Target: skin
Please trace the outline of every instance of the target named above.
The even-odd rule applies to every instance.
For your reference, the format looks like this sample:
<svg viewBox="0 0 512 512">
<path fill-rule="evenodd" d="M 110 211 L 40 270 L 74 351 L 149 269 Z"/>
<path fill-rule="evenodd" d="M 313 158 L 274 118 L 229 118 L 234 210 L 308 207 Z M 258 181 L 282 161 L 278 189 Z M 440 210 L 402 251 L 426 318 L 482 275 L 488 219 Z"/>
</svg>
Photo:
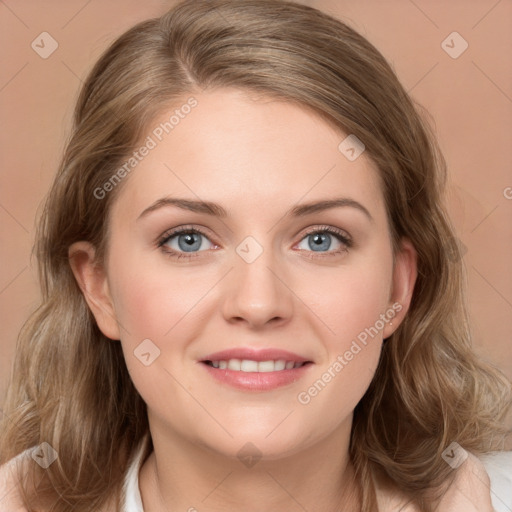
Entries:
<svg viewBox="0 0 512 512">
<path fill-rule="evenodd" d="M 145 510 L 155 512 L 172 510 L 227 511 L 244 510 L 252 512 L 264 510 L 315 511 L 358 510 L 348 449 L 353 410 L 369 386 L 379 359 L 382 343 L 399 326 L 408 309 L 416 277 L 416 252 L 405 239 L 400 252 L 393 257 L 385 206 L 377 171 L 365 152 L 352 163 L 337 148 L 345 136 L 310 111 L 289 103 L 261 98 L 237 90 L 223 89 L 195 95 L 199 105 L 138 164 L 124 183 L 111 211 L 109 249 L 104 266 L 94 266 L 94 248 L 86 242 L 74 243 L 69 252 L 72 269 L 102 332 L 111 339 L 120 340 L 132 381 L 147 404 L 151 434 L 155 449 L 140 470 L 139 483 Z M 275 390 L 257 393 L 233 389 L 214 380 L 197 361 L 212 352 L 238 346 L 290 350 L 314 362 L 303 379 Z M 370 327 L 397 302 L 403 309 L 307 404 L 300 404 L 296 397 L 324 374 L 340 354 L 345 354 L 358 334 Z M 170 227 L 200 227 L 206 235 L 195 259 L 172 259 L 156 242 Z M 144 210 L 164 196 L 219 202 L 229 214 L 225 219 L 168 206 L 137 219 Z M 292 206 L 337 197 L 350 198 L 367 208 L 371 219 L 358 209 L 347 205 L 297 218 L 284 216 Z M 316 252 L 308 244 L 307 229 L 331 226 L 348 234 L 354 243 L 349 248 L 324 231 L 332 247 Z M 248 264 L 235 250 L 248 235 L 256 239 L 264 251 L 254 262 Z M 147 366 L 134 356 L 134 350 L 147 338 L 160 349 L 160 356 Z M 258 449 L 262 459 L 248 469 L 236 455 L 248 441 Z M 392 510 L 401 497 L 379 483 L 379 496 L 384 510 Z M 179 251 L 177 236 L 166 244 Z M 169 117 L 165 111 L 155 125 Z"/>
</svg>

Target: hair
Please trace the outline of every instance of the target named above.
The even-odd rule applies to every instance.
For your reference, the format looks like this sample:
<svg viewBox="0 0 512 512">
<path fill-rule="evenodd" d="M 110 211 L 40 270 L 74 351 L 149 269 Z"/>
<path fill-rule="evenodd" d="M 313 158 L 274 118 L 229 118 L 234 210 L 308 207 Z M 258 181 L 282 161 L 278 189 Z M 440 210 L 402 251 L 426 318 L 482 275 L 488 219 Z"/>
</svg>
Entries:
<svg viewBox="0 0 512 512">
<path fill-rule="evenodd" d="M 19 468 L 20 489 L 28 511 L 45 496 L 52 512 L 98 510 L 119 493 L 134 448 L 149 431 L 146 405 L 131 381 L 119 342 L 107 339 L 98 327 L 70 268 L 68 250 L 72 243 L 86 239 L 97 248 L 97 263 L 101 265 L 108 250 L 110 209 L 127 178 L 99 200 L 94 191 L 104 186 L 138 145 L 158 115 L 192 95 L 218 88 L 234 88 L 286 101 L 312 110 L 342 133 L 356 135 L 379 170 L 395 254 L 404 238 L 410 240 L 417 252 L 418 273 L 410 308 L 403 322 L 383 346 L 378 367 L 369 388 L 354 411 L 349 451 L 359 485 L 362 512 L 378 510 L 372 475 L 380 474 L 413 500 L 422 511 L 429 512 L 454 473 L 440 455 L 453 440 L 476 455 L 492 450 L 505 439 L 504 416 L 510 401 L 510 384 L 499 370 L 479 360 L 472 349 L 465 293 L 464 267 L 457 240 L 443 203 L 443 191 L 447 177 L 446 165 L 430 125 L 399 82 L 397 75 L 376 48 L 348 25 L 314 8 L 282 0 L 192 0 L 179 3 L 161 17 L 140 22 L 113 42 L 92 69 L 82 87 L 75 108 L 72 132 L 38 223 L 35 247 L 42 295 L 41 303 L 20 332 L 5 408 L 0 445 L 0 464 L 29 448 L 47 441 L 60 455 L 44 472 L 31 463 L 33 475 L 39 470 L 38 484 L 28 489 L 27 468 Z"/>
</svg>

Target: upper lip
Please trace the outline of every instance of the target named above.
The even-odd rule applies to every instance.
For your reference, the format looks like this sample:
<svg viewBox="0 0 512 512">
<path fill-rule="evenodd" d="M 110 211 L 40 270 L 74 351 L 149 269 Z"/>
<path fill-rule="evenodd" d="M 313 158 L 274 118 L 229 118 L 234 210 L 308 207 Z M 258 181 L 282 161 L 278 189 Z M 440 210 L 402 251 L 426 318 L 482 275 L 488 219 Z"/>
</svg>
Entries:
<svg viewBox="0 0 512 512">
<path fill-rule="evenodd" d="M 301 363 L 311 361 L 308 359 L 292 352 L 274 348 L 258 349 L 238 347 L 239 348 L 228 349 L 210 354 L 200 361 L 227 361 L 231 359 L 248 360 L 258 361 L 259 362 L 273 360 L 283 360 L 297 362 Z"/>
</svg>

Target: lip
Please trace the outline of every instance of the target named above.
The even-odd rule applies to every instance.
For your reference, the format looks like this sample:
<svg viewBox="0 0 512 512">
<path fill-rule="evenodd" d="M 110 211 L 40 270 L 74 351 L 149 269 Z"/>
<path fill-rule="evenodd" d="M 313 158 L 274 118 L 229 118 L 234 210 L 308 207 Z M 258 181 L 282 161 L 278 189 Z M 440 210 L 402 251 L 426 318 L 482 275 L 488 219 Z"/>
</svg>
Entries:
<svg viewBox="0 0 512 512">
<path fill-rule="evenodd" d="M 307 364 L 297 368 L 283 370 L 279 371 L 262 373 L 258 372 L 249 372 L 235 371 L 227 369 L 220 369 L 201 363 L 200 366 L 204 368 L 212 377 L 222 384 L 241 390 L 253 392 L 256 391 L 269 391 L 281 387 L 292 384 L 302 378 L 309 370 L 313 365 L 313 363 Z"/>
<path fill-rule="evenodd" d="M 275 389 L 295 383 L 305 375 L 314 364 L 313 361 L 292 352 L 272 348 L 256 350 L 249 348 L 234 348 L 210 354 L 198 363 L 208 372 L 210 376 L 223 385 L 244 391 L 255 392 L 269 391 Z M 246 359 L 256 361 L 281 360 L 292 361 L 298 363 L 307 363 L 300 367 L 272 372 L 246 372 L 215 368 L 207 364 L 206 361 L 218 361 L 230 359 Z"/>
<path fill-rule="evenodd" d="M 243 359 L 256 361 L 260 362 L 263 361 L 285 359 L 283 360 L 302 363 L 305 362 L 312 361 L 306 358 L 292 352 L 279 349 L 270 348 L 255 350 L 257 349 L 239 347 L 225 350 L 213 353 L 200 360 L 200 362 L 209 361 L 217 361 L 233 359 Z"/>
</svg>

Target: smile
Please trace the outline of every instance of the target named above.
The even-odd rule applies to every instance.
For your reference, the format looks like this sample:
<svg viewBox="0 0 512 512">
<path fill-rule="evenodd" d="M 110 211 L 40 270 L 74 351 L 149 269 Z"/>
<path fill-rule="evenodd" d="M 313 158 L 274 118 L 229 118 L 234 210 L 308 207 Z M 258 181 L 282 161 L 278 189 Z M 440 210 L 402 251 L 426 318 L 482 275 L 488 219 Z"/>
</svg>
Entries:
<svg viewBox="0 0 512 512">
<path fill-rule="evenodd" d="M 230 359 L 228 360 L 204 361 L 204 363 L 214 368 L 222 369 L 226 369 L 238 372 L 259 373 L 264 373 L 288 370 L 301 367 L 309 362 L 303 362 L 287 361 L 283 359 L 276 360 L 258 361 L 246 359 Z"/>
</svg>

